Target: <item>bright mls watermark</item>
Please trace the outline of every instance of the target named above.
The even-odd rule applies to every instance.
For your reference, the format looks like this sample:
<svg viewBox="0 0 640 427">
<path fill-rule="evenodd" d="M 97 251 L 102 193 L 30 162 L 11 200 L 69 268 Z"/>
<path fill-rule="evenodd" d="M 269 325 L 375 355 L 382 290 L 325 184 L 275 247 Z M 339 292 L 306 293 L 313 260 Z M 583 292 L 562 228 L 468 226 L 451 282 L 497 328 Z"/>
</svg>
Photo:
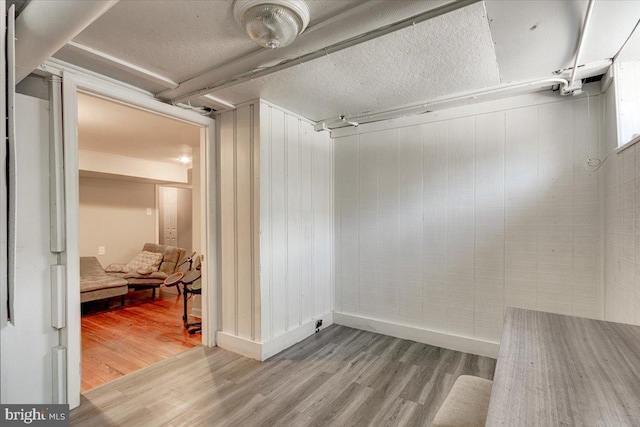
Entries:
<svg viewBox="0 0 640 427">
<path fill-rule="evenodd" d="M 41 405 L 4 404 L 0 406 L 0 425 L 5 426 L 22 426 L 27 425 L 34 426 L 61 427 L 70 425 L 69 412 L 69 405 L 49 405 L 45 404 Z"/>
</svg>

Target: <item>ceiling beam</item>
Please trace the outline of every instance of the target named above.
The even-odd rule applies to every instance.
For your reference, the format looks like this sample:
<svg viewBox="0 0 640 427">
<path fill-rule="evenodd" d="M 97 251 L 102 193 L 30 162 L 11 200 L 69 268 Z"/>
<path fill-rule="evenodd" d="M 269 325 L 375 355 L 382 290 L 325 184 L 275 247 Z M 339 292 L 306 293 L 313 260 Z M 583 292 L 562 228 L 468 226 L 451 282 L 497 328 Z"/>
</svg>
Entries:
<svg viewBox="0 0 640 427">
<path fill-rule="evenodd" d="M 66 44 L 65 49 L 88 58 L 88 59 L 99 62 L 129 73 L 159 85 L 167 89 L 174 89 L 178 87 L 178 83 L 168 78 L 139 66 L 90 47 L 72 41 Z"/>
<path fill-rule="evenodd" d="M 28 3 L 16 21 L 16 83 L 21 81 L 47 59 L 88 26 L 117 3 L 117 0 L 99 0 L 82 2 L 70 0 L 60 0 L 52 2 L 42 1 L 33 1 Z"/>
</svg>

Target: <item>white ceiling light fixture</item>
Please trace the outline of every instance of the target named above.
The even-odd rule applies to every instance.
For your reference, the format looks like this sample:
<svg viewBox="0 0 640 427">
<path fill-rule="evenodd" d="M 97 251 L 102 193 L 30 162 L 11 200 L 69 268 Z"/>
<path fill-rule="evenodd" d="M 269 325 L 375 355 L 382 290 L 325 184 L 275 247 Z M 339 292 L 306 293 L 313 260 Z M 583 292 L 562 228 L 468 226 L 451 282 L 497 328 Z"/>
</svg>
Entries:
<svg viewBox="0 0 640 427">
<path fill-rule="evenodd" d="M 234 17 L 241 28 L 245 30 L 249 37 L 262 47 L 273 49 L 289 45 L 303 32 L 309 23 L 310 17 L 308 6 L 303 0 L 236 0 L 234 7 Z"/>
</svg>

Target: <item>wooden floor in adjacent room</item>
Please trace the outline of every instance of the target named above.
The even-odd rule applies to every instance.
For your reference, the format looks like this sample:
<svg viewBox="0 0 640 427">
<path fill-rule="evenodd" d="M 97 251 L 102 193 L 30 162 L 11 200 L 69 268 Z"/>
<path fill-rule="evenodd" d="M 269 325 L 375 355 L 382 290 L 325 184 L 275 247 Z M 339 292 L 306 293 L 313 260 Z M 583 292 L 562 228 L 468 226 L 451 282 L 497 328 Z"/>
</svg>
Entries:
<svg viewBox="0 0 640 427">
<path fill-rule="evenodd" d="M 219 348 L 198 347 L 83 394 L 80 407 L 71 412 L 71 424 L 91 426 L 160 426 L 241 426 L 380 425 L 417 426 L 428 425 L 457 377 L 465 373 L 492 379 L 496 360 L 335 325 L 333 325 L 262 363 Z"/>
<path fill-rule="evenodd" d="M 151 299 L 151 290 L 128 292 L 124 308 L 119 306 L 119 298 L 85 303 L 82 308 L 83 312 L 81 321 L 82 331 L 82 378 L 81 387 L 83 392 L 183 352 L 201 344 L 201 334 L 189 335 L 182 325 L 183 299 L 171 289 L 160 289 L 155 299 Z M 105 307 L 110 303 L 110 309 Z"/>
</svg>

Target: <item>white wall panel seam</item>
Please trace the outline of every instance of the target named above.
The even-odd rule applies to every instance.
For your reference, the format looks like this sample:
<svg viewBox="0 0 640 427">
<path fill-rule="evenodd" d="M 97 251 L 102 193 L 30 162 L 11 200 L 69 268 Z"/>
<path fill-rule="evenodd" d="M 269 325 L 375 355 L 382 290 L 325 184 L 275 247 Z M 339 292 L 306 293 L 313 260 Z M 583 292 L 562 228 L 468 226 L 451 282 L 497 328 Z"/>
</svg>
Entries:
<svg viewBox="0 0 640 427">
<path fill-rule="evenodd" d="M 298 121 L 298 175 L 300 183 L 300 215 L 301 219 L 299 225 L 300 229 L 299 232 L 299 239 L 298 243 L 299 245 L 298 252 L 300 257 L 299 260 L 299 275 L 298 275 L 300 283 L 299 285 L 300 289 L 299 295 L 298 318 L 298 325 L 302 325 L 303 315 L 303 292 L 304 284 L 302 279 L 303 275 L 303 263 L 302 258 L 304 251 L 303 252 L 304 232 L 303 225 L 304 221 L 302 217 L 303 213 L 302 202 L 303 182 L 302 175 L 303 177 L 302 168 L 302 155 L 305 145 L 301 136 L 302 122 L 299 118 Z"/>
<path fill-rule="evenodd" d="M 507 304 L 506 306 L 507 285 L 506 276 L 507 256 L 506 258 L 507 246 L 506 240 L 507 238 L 507 166 L 507 116 L 506 112 L 503 112 L 503 127 L 504 125 L 503 136 L 504 139 L 503 144 L 503 264 L 502 268 L 503 290 L 502 300 L 503 314 L 503 319 L 506 314 Z"/>
<path fill-rule="evenodd" d="M 572 102 L 573 109 L 572 120 L 570 125 L 572 128 L 572 141 L 571 139 L 572 148 L 571 152 L 572 156 L 571 179 L 572 188 L 575 192 L 576 185 L 575 167 L 576 159 L 576 146 L 577 142 L 576 129 L 576 124 L 580 110 L 577 104 L 581 101 Z M 576 238 L 575 220 L 573 220 L 571 226 L 571 264 L 572 268 L 571 279 L 572 280 L 571 287 L 571 298 L 576 299 L 576 277 L 575 273 L 576 257 L 576 250 L 575 246 Z M 576 212 L 575 206 L 576 202 L 576 196 L 574 192 L 572 196 L 572 204 L 571 206 L 572 218 L 575 218 Z M 587 122 L 586 127 L 587 131 L 587 135 L 589 135 L 589 129 L 590 123 Z M 571 314 L 576 315 L 574 306 Z"/>
<path fill-rule="evenodd" d="M 315 311 L 316 302 L 315 299 L 315 286 L 316 256 L 315 245 L 316 223 L 316 213 L 314 207 L 314 200 L 315 196 L 313 183 L 315 170 L 314 166 L 315 164 L 315 138 L 311 137 L 309 141 L 311 154 L 311 178 L 310 182 L 311 202 L 311 243 L 310 241 L 311 249 L 311 255 L 312 253 L 310 292 L 312 312 Z"/>
<path fill-rule="evenodd" d="M 268 105 L 269 136 L 269 174 L 270 172 L 269 184 L 271 188 L 270 195 L 270 201 L 269 206 L 270 212 L 269 219 L 270 223 L 269 230 L 270 235 L 269 242 L 269 263 L 270 267 L 269 290 L 270 319 L 269 332 L 266 337 L 273 338 L 273 322 L 274 324 L 273 315 L 274 312 L 273 307 L 273 193 L 273 165 L 272 161 L 273 153 L 273 122 L 272 113 L 273 107 Z"/>
<path fill-rule="evenodd" d="M 474 273 L 473 278 L 473 323 L 472 322 L 473 330 L 473 336 L 477 338 L 476 321 L 477 302 L 476 297 L 476 261 L 477 239 L 477 224 L 476 220 L 477 200 L 477 196 L 476 192 L 477 188 L 477 156 L 476 158 L 477 150 L 477 116 L 473 116 L 473 129 L 474 133 L 473 138 L 473 183 L 472 181 L 473 188 L 472 190 L 473 198 L 473 269 Z"/>
<path fill-rule="evenodd" d="M 254 250 L 254 232 L 255 228 L 254 219 L 254 195 L 255 187 L 254 164 L 254 120 L 255 108 L 254 104 L 250 104 L 249 109 L 249 135 L 250 139 L 249 144 L 249 182 L 249 215 L 250 257 L 251 258 L 250 265 L 251 270 L 250 277 L 251 301 L 251 314 L 250 318 L 251 322 L 251 339 L 255 340 L 256 335 L 255 318 L 255 307 L 256 303 L 255 294 L 255 274 L 254 265 L 255 261 Z"/>
<path fill-rule="evenodd" d="M 238 212 L 237 205 L 238 195 L 237 182 L 238 178 L 237 157 L 237 110 L 233 110 L 233 190 L 234 222 L 234 291 L 234 333 L 237 337 L 239 333 L 239 313 L 238 290 Z"/>
<path fill-rule="evenodd" d="M 425 245 L 424 232 L 425 210 L 424 191 L 425 187 L 424 182 L 425 177 L 424 162 L 424 150 L 425 138 L 424 125 L 419 126 L 420 134 L 420 153 L 421 151 L 420 162 L 421 179 L 420 183 L 421 189 L 420 193 L 421 217 L 420 225 L 421 229 L 420 237 L 421 239 L 421 253 L 420 264 L 421 268 L 420 281 L 421 310 L 420 315 L 420 325 L 424 324 L 424 300 L 425 296 L 424 289 L 424 273 L 425 275 L 424 260 Z"/>
<path fill-rule="evenodd" d="M 335 247 L 336 243 L 335 208 L 335 141 L 329 136 L 328 138 L 331 145 L 331 156 L 330 158 L 331 162 L 330 185 L 330 198 L 331 204 L 330 208 L 331 220 L 331 241 L 330 264 L 330 302 L 329 311 L 334 311 L 335 307 L 335 280 L 336 276 L 335 271 L 336 271 L 335 264 L 336 259 L 335 254 L 336 252 Z"/>
<path fill-rule="evenodd" d="M 289 118 L 288 114 L 284 113 L 284 164 L 284 193 L 285 197 L 284 200 L 285 234 L 284 243 L 285 241 L 285 275 L 284 286 L 285 290 L 284 294 L 285 298 L 285 331 L 289 331 L 289 320 L 290 316 L 289 307 L 289 250 L 288 244 L 289 240 L 289 217 L 288 213 L 289 205 L 288 201 L 289 197 L 289 190 L 288 186 L 289 176 L 288 159 L 289 145 L 288 122 Z"/>
</svg>

